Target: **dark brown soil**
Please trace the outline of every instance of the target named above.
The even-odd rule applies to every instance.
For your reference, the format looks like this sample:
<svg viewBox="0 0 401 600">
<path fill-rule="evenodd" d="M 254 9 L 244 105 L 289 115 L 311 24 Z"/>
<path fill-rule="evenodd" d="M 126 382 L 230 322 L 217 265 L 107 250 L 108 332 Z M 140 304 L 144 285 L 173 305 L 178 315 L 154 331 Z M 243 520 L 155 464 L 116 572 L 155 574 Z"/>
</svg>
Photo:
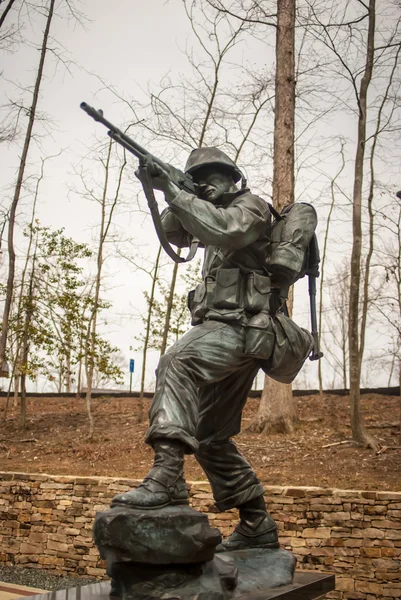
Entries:
<svg viewBox="0 0 401 600">
<path fill-rule="evenodd" d="M 356 446 L 347 442 L 351 435 L 349 424 L 349 398 L 336 395 L 295 397 L 300 421 L 295 432 L 291 436 L 252 434 L 246 430 L 258 405 L 258 399 L 250 399 L 244 412 L 242 433 L 236 438 L 237 444 L 266 485 L 307 485 L 353 489 L 380 489 L 401 490 L 400 397 L 368 394 L 361 396 L 365 423 L 380 445 L 378 452 Z M 18 408 L 11 408 L 0 430 L 0 470 L 27 472 L 43 472 L 53 474 L 121 476 L 140 478 L 146 473 L 152 462 L 153 451 L 143 442 L 148 422 L 138 424 L 137 419 L 138 399 L 120 399 L 111 397 L 92 400 L 95 419 L 95 433 L 92 440 L 87 440 L 88 426 L 84 401 L 73 398 L 29 398 L 28 403 L 28 429 L 22 432 L 18 425 Z M 186 460 L 187 480 L 204 480 L 205 476 L 192 456 Z M 5 398 L 0 398 L 0 412 L 4 410 Z"/>
</svg>

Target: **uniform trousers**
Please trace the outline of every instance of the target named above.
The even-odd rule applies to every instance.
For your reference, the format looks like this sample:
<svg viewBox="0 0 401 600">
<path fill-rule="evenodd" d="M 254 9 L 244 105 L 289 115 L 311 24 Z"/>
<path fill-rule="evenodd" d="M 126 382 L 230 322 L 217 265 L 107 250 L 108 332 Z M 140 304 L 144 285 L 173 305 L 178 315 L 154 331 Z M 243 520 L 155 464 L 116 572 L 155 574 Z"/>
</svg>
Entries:
<svg viewBox="0 0 401 600">
<path fill-rule="evenodd" d="M 161 359 L 157 371 L 156 389 L 150 411 L 150 427 L 145 441 L 153 446 L 155 441 L 168 439 L 178 441 L 184 445 L 186 453 L 194 453 L 210 482 L 217 508 L 222 511 L 238 506 L 263 494 L 264 490 L 256 475 L 230 438 L 240 432 L 242 412 L 254 379 L 259 368 L 258 362 L 244 353 L 246 327 L 234 323 L 209 320 L 194 327 L 171 347 Z"/>
</svg>

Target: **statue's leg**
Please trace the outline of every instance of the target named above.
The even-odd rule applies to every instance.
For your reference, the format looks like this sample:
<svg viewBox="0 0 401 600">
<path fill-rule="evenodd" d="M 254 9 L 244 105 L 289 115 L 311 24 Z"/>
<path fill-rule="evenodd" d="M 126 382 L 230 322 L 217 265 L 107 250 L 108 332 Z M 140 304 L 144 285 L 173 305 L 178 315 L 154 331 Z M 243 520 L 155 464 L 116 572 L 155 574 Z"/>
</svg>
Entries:
<svg viewBox="0 0 401 600">
<path fill-rule="evenodd" d="M 277 525 L 266 510 L 263 494 L 263 487 L 249 464 L 238 450 L 234 442 L 230 438 L 240 432 L 241 414 L 258 368 L 253 361 L 244 356 L 242 365 L 233 373 L 220 382 L 205 386 L 200 391 L 200 417 L 197 430 L 197 435 L 199 442 L 196 458 L 203 468 L 211 484 L 217 508 L 222 511 L 235 507 L 239 508 L 240 521 L 234 532 L 217 549 L 221 551 L 257 547 L 278 547 Z"/>
<path fill-rule="evenodd" d="M 184 453 L 194 453 L 198 446 L 196 431 L 199 415 L 199 391 L 203 386 L 218 382 L 227 375 L 236 371 L 243 362 L 244 328 L 216 321 L 209 321 L 201 325 L 195 327 L 173 345 L 161 359 L 158 368 L 155 394 L 150 411 L 150 425 L 146 440 L 155 450 L 155 463 L 143 482 L 138 488 L 117 496 L 113 500 L 113 505 L 126 504 L 136 508 L 150 509 L 175 504 L 187 503 L 187 493 L 183 475 Z M 251 364 L 250 359 L 245 359 Z"/>
</svg>

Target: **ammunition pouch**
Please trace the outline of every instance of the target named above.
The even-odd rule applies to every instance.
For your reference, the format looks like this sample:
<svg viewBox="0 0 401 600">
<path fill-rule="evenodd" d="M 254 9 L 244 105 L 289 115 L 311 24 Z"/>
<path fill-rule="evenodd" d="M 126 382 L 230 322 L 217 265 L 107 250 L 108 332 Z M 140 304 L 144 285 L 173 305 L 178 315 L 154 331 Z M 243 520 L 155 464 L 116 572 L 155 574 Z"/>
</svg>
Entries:
<svg viewBox="0 0 401 600">
<path fill-rule="evenodd" d="M 254 272 L 247 274 L 245 290 L 244 307 L 246 311 L 252 314 L 257 314 L 262 311 L 266 311 L 270 314 L 274 315 L 282 307 L 284 299 L 281 299 L 279 293 L 279 289 L 272 287 L 271 278 Z"/>
<path fill-rule="evenodd" d="M 280 289 L 272 287 L 271 278 L 252 272 L 244 276 L 238 268 L 219 268 L 216 273 L 216 278 L 209 276 L 188 294 L 188 306 L 192 316 L 192 325 L 200 324 L 204 319 L 209 309 L 226 310 L 243 309 L 251 315 L 257 315 L 263 311 L 274 316 L 283 305 L 285 298 L 280 295 Z"/>
<path fill-rule="evenodd" d="M 243 279 L 239 268 L 225 269 L 221 268 L 216 273 L 216 283 L 213 303 L 213 307 L 219 309 L 233 309 L 242 308 L 243 284 Z"/>
<path fill-rule="evenodd" d="M 261 360 L 267 361 L 271 356 L 273 352 L 275 344 L 275 334 L 273 329 L 272 318 L 267 312 L 260 312 L 249 320 L 246 328 L 245 345 L 245 354 Z"/>
<path fill-rule="evenodd" d="M 192 318 L 191 321 L 191 325 L 197 325 L 202 323 L 208 310 L 213 307 L 214 292 L 216 283 L 214 278 L 207 276 L 205 280 L 198 284 L 195 290 L 190 291 L 188 295 L 188 307 L 191 313 Z"/>
</svg>

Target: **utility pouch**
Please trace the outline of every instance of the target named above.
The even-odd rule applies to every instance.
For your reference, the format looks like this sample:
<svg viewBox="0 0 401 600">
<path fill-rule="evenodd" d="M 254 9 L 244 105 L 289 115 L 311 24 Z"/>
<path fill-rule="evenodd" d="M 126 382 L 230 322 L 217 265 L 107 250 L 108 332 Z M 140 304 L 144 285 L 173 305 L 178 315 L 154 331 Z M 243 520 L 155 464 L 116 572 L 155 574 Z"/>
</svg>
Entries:
<svg viewBox="0 0 401 600">
<path fill-rule="evenodd" d="M 213 304 L 213 300 L 215 284 L 214 278 L 210 277 L 206 277 L 206 279 L 197 285 L 196 289 L 189 292 L 188 297 L 188 307 L 192 315 L 191 325 L 197 325 L 203 322 L 206 313 Z"/>
<path fill-rule="evenodd" d="M 241 294 L 242 278 L 239 268 L 226 269 L 220 268 L 216 273 L 216 284 L 213 304 L 214 308 L 229 309 L 235 309 L 241 307 Z"/>
<path fill-rule="evenodd" d="M 245 354 L 261 360 L 268 360 L 271 356 L 273 352 L 275 343 L 275 335 L 273 329 L 271 316 L 265 312 L 261 312 L 249 320 L 246 328 L 245 345 Z"/>
<path fill-rule="evenodd" d="M 250 273 L 247 277 L 246 284 L 244 304 L 245 309 L 252 314 L 256 314 L 262 311 L 268 311 L 269 313 L 274 315 L 281 306 L 281 301 L 279 297 L 279 290 L 272 287 L 270 277 L 265 276 L 255 273 Z"/>
<path fill-rule="evenodd" d="M 267 266 L 274 279 L 283 284 L 292 284 L 299 278 L 304 276 L 306 271 L 309 267 L 309 249 L 317 224 L 316 210 L 309 203 L 294 203 L 284 208 L 279 218 L 273 225 L 271 235 L 270 254 L 267 260 Z M 313 249 L 315 256 L 310 258 L 316 269 L 319 261 L 317 242 L 315 240 Z"/>
<path fill-rule="evenodd" d="M 265 361 L 260 361 L 260 366 L 268 376 L 282 383 L 291 383 L 297 375 L 313 347 L 313 337 L 308 331 L 300 327 L 296 324 L 288 317 L 280 313 L 275 316 L 270 318 L 275 335 L 275 343 L 273 352 L 269 360 Z"/>
</svg>

